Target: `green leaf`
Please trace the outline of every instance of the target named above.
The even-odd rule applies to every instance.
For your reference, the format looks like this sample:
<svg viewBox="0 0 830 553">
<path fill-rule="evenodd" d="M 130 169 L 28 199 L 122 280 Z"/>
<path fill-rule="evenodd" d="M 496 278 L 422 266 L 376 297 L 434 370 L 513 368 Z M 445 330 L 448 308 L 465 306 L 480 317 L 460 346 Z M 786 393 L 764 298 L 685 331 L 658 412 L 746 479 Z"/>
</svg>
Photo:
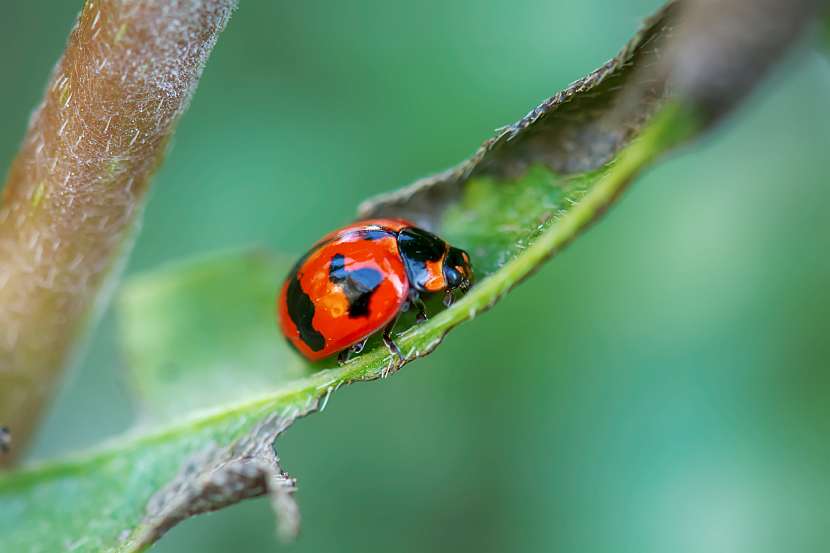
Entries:
<svg viewBox="0 0 830 553">
<path fill-rule="evenodd" d="M 261 254 L 227 255 L 139 278 L 126 286 L 124 297 L 125 328 L 131 356 L 139 370 L 135 378 L 146 407 L 169 415 L 195 407 L 203 407 L 170 424 L 149 426 L 77 458 L 0 477 L 0 544 L 3 550 L 28 550 L 36 545 L 46 552 L 74 546 L 77 551 L 139 551 L 181 519 L 269 491 L 279 508 L 281 525 L 288 536 L 296 530 L 296 510 L 291 499 L 294 483 L 280 471 L 271 443 L 298 417 L 315 410 L 342 384 L 378 378 L 390 371 L 395 359 L 380 346 L 358 357 L 341 368 L 323 370 L 302 378 L 291 379 L 298 366 L 295 357 L 286 361 L 283 343 L 263 305 L 271 311 L 276 285 L 286 265 Z M 593 220 L 641 169 L 669 146 L 664 131 L 679 124 L 678 110 L 671 110 L 603 170 L 579 177 L 561 178 L 539 167 L 529 172 L 527 178 L 503 188 L 489 179 L 475 181 L 457 208 L 447 211 L 447 231 L 464 244 L 470 244 L 483 279 L 452 307 L 434 315 L 428 322 L 404 330 L 396 339 L 408 361 L 431 352 L 452 328 L 484 311 Z M 208 405 L 236 395 L 226 377 L 253 380 L 263 387 L 254 399 Z M 283 371 L 280 362 L 294 368 Z"/>
<path fill-rule="evenodd" d="M 275 280 L 292 266 L 288 259 L 276 259 L 263 252 L 229 252 L 193 262 L 175 265 L 130 280 L 120 295 L 121 328 L 134 387 L 145 421 L 171 420 L 177 414 L 245 399 L 276 389 L 279 385 L 308 375 L 310 371 L 277 335 L 274 319 Z"/>
<path fill-rule="evenodd" d="M 145 415 L 142 424 L 129 434 L 80 456 L 0 476 L 0 551 L 141 551 L 182 519 L 257 495 L 268 494 L 279 517 L 281 533 L 289 537 L 297 531 L 298 511 L 293 501 L 294 481 L 280 469 L 273 441 L 299 417 L 323 409 L 330 395 L 344 384 L 381 378 L 401 368 L 385 348 L 375 346 L 340 368 L 331 363 L 308 367 L 286 349 L 272 319 L 273 300 L 287 264 L 263 254 L 227 254 L 136 279 L 126 286 L 121 301 L 127 350 L 134 367 L 134 381 Z M 668 150 L 691 137 L 726 111 L 700 101 L 693 82 L 678 89 L 689 93 L 670 96 L 669 78 L 676 59 L 667 55 L 678 2 L 669 2 L 614 59 L 531 111 L 524 119 L 502 130 L 459 166 L 361 206 L 362 216 L 395 215 L 410 217 L 471 252 L 478 283 L 449 309 L 432 306 L 433 316 L 421 325 L 405 320 L 395 338 L 408 363 L 433 351 L 453 328 L 485 311 L 599 218 L 640 172 Z"/>
</svg>

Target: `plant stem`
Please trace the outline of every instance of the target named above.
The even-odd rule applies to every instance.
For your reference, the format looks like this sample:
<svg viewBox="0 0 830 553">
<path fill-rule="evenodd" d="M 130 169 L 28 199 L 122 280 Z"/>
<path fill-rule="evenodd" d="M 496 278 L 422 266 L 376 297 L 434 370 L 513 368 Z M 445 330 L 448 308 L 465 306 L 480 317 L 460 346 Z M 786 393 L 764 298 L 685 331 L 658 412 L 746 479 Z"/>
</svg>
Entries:
<svg viewBox="0 0 830 553">
<path fill-rule="evenodd" d="M 107 298 L 104 285 L 130 246 L 130 229 L 136 226 L 151 176 L 162 161 L 166 145 L 191 98 L 209 54 L 235 6 L 237 0 L 134 0 L 87 0 L 69 39 L 66 50 L 51 76 L 42 104 L 36 109 L 18 155 L 11 168 L 0 206 L 0 425 L 9 426 L 13 437 L 13 452 L 0 461 L 8 463 L 18 457 L 29 440 L 86 327 Z"/>
</svg>

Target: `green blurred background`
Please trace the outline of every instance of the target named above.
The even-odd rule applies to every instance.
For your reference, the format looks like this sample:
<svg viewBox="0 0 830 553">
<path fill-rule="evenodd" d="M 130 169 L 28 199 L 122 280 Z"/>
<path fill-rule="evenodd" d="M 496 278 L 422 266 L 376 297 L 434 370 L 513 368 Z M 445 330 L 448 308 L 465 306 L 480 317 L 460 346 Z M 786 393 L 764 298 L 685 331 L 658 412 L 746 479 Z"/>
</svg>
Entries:
<svg viewBox="0 0 830 553">
<path fill-rule="evenodd" d="M 702 142 L 686 149 L 644 176 L 607 218 L 485 316 L 455 331 L 436 353 L 385 381 L 343 389 L 321 415 L 302 420 L 279 441 L 285 468 L 299 479 L 305 531 L 294 545 L 278 545 L 267 501 L 256 500 L 181 524 L 154 549 L 160 552 L 361 551 L 588 551 L 643 552 L 823 551 L 830 547 L 830 403 L 828 316 L 830 309 L 826 160 L 830 138 L 830 64 L 804 44 L 733 118 Z M 254 243 L 297 255 L 329 228 L 351 219 L 358 201 L 458 162 L 499 126 L 519 118 L 536 103 L 613 56 L 659 0 L 472 0 L 409 2 L 244 0 L 208 65 L 203 81 L 155 185 L 128 274 L 203 252 Z M 96 331 L 90 348 L 72 371 L 33 449 L 34 459 L 86 447 L 129 427 L 133 417 L 115 319 L 110 312 Z M 64 0 L 9 1 L 0 20 L 0 61 L 6 76 L 0 92 L 0 171 L 5 172 L 81 3 Z"/>
</svg>

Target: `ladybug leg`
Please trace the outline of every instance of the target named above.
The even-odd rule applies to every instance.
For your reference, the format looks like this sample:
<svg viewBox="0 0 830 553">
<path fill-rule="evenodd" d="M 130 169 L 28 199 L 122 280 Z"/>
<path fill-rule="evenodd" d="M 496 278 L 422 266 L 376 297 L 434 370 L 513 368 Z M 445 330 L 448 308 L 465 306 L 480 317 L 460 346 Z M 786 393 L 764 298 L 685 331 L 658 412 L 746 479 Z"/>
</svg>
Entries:
<svg viewBox="0 0 830 553">
<path fill-rule="evenodd" d="M 453 304 L 455 300 L 453 292 L 453 290 L 449 289 L 447 289 L 444 295 L 442 302 L 445 307 L 449 307 Z"/>
<path fill-rule="evenodd" d="M 349 361 L 352 355 L 361 353 L 365 347 L 368 340 L 368 337 L 361 341 L 342 351 L 338 355 L 338 363 L 342 365 Z"/>
<path fill-rule="evenodd" d="M 352 353 L 357 354 L 361 353 L 365 347 L 367 342 L 369 338 L 367 337 L 361 341 L 355 344 L 350 348 Z"/>
<path fill-rule="evenodd" d="M 416 308 L 418 312 L 416 318 L 416 323 L 421 323 L 427 320 L 428 318 L 425 305 L 423 301 L 418 293 L 414 291 L 410 292 L 408 303 L 412 306 Z"/>
<path fill-rule="evenodd" d="M 391 333 L 397 321 L 397 316 L 393 321 L 384 328 L 382 334 L 382 338 L 385 345 L 394 356 L 390 363 L 381 373 L 381 378 L 385 378 L 393 369 L 399 368 L 404 361 L 404 356 L 397 345 L 392 338 Z"/>
</svg>

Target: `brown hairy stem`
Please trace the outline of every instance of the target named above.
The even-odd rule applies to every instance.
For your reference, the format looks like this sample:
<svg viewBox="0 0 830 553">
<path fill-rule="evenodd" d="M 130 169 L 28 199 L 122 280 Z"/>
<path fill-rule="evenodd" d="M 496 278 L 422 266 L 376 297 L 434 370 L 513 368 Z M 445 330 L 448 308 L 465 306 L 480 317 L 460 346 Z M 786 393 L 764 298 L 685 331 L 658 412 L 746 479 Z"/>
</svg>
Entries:
<svg viewBox="0 0 830 553">
<path fill-rule="evenodd" d="M 87 0 L 69 39 L 66 50 L 50 78 L 43 103 L 34 112 L 20 151 L 11 168 L 0 204 L 0 426 L 8 426 L 13 437 L 11 454 L 0 457 L 0 463 L 13 461 L 31 436 L 89 320 L 94 319 L 94 304 L 102 305 L 104 284 L 129 244 L 130 231 L 139 218 L 149 181 L 164 156 L 165 148 L 179 118 L 188 105 L 209 54 L 235 6 L 237 0 Z"/>
</svg>

